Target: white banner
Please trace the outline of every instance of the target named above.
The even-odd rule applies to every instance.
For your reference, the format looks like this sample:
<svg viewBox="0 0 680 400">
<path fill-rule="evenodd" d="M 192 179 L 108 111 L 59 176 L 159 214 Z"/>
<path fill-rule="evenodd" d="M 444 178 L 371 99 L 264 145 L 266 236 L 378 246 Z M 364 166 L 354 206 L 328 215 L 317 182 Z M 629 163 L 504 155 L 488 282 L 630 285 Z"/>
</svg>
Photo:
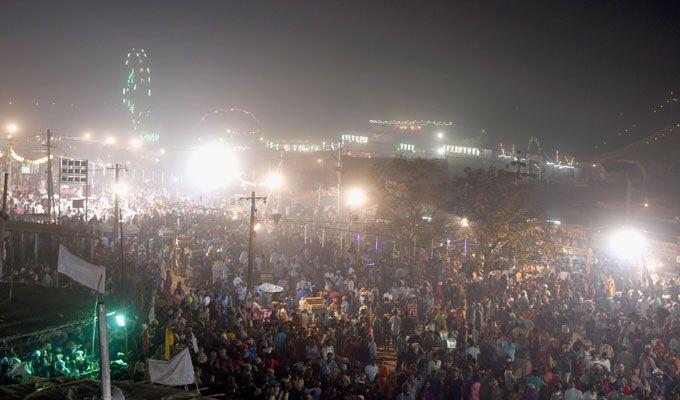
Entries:
<svg viewBox="0 0 680 400">
<path fill-rule="evenodd" d="M 193 367 L 188 347 L 168 361 L 148 359 L 148 369 L 151 382 L 172 386 L 193 384 L 195 381 Z"/>
<path fill-rule="evenodd" d="M 83 285 L 89 288 L 97 291 L 101 293 L 105 293 L 105 282 L 106 278 L 105 271 L 105 267 L 91 264 L 81 259 L 73 254 L 64 246 L 60 245 L 58 261 L 58 272 L 62 273 Z"/>
</svg>

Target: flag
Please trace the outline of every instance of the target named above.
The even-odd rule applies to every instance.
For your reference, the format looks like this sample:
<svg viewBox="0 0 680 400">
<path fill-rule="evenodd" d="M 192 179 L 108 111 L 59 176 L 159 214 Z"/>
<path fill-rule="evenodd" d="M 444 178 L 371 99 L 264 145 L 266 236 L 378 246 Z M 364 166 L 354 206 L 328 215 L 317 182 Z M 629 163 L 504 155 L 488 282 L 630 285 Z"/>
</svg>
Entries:
<svg viewBox="0 0 680 400">
<path fill-rule="evenodd" d="M 149 324 L 151 324 L 155 319 L 156 321 L 155 312 L 155 291 L 154 289 L 153 294 L 151 297 L 151 306 L 149 311 L 148 318 Z"/>
<path fill-rule="evenodd" d="M 168 361 L 148 359 L 148 369 L 151 383 L 158 383 L 171 386 L 186 385 L 195 383 L 195 379 L 193 367 L 188 347 Z"/>
<path fill-rule="evenodd" d="M 165 334 L 164 359 L 169 361 L 170 357 L 170 353 L 171 347 L 174 343 L 174 336 L 172 330 L 166 327 Z"/>
<path fill-rule="evenodd" d="M 191 336 L 191 338 L 192 348 L 194 352 L 194 353 L 198 353 L 198 346 L 197 339 L 192 331 Z"/>
<path fill-rule="evenodd" d="M 71 278 L 81 284 L 91 289 L 105 294 L 105 281 L 106 279 L 104 267 L 91 264 L 81 259 L 70 252 L 64 245 L 60 245 L 58 260 L 58 272 L 59 272 Z"/>
</svg>

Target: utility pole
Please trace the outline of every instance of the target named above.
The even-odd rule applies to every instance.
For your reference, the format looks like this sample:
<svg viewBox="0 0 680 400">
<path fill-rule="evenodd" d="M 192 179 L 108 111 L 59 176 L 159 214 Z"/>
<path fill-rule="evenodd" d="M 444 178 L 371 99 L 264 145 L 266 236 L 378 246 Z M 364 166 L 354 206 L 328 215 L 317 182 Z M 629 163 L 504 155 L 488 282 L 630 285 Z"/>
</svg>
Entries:
<svg viewBox="0 0 680 400">
<path fill-rule="evenodd" d="M 113 170 L 115 174 L 114 201 L 114 220 L 112 225 L 114 236 L 119 236 L 120 244 L 120 253 L 121 261 L 120 259 L 121 279 L 124 279 L 125 275 L 124 266 L 124 250 L 123 227 L 122 219 L 120 215 L 119 200 L 120 185 L 119 184 L 119 172 L 122 170 L 128 171 L 126 167 L 117 163 L 112 167 L 107 168 Z"/>
<path fill-rule="evenodd" d="M 280 203 L 281 185 L 279 184 L 277 188 L 277 195 L 276 210 L 275 212 L 280 214 L 281 213 L 280 208 Z M 276 173 L 280 176 L 282 168 L 284 157 L 284 150 L 282 149 L 280 153 L 280 158 Z"/>
<path fill-rule="evenodd" d="M 254 203 L 258 200 L 262 200 L 266 202 L 267 197 L 256 197 L 255 192 L 256 191 L 252 191 L 250 197 L 242 197 L 238 200 L 250 200 L 250 213 L 249 232 L 248 253 L 247 276 L 247 289 L 246 296 L 251 292 L 252 288 L 253 259 L 253 245 L 254 239 L 256 235 L 255 226 L 256 226 L 255 219 L 255 213 L 257 210 Z"/>
<path fill-rule="evenodd" d="M 46 133 L 46 137 L 47 159 L 47 189 L 48 199 L 47 212 L 50 216 L 50 218 L 53 218 L 54 199 L 53 186 L 52 161 L 52 156 L 51 152 L 52 144 L 52 132 L 48 129 Z"/>
<path fill-rule="evenodd" d="M 340 236 L 339 240 L 340 248 L 341 253 L 344 249 L 343 244 L 343 235 L 342 226 L 343 220 L 342 197 L 342 170 L 343 166 L 342 161 L 342 143 L 341 141 L 338 149 L 337 166 L 337 190 L 338 194 L 337 201 L 337 212 L 338 228 Z"/>
<path fill-rule="evenodd" d="M 627 174 L 627 182 L 626 203 L 626 217 L 630 219 L 630 211 L 631 191 L 631 181 L 630 174 Z"/>
</svg>

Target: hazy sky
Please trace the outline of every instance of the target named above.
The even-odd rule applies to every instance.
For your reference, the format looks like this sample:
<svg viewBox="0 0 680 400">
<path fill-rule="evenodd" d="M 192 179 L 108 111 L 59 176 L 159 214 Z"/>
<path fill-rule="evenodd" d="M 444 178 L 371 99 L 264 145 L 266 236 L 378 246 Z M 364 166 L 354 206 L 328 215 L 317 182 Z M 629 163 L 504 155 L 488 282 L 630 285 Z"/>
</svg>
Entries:
<svg viewBox="0 0 680 400">
<path fill-rule="evenodd" d="M 557 146 L 566 153 L 588 149 L 606 136 L 624 143 L 671 119 L 669 112 L 653 114 L 650 107 L 666 99 L 669 91 L 680 88 L 680 9 L 671 2 L 535 2 L 317 1 L 69 1 L 0 1 L 0 121 L 16 119 L 27 129 L 42 131 L 48 127 L 63 133 L 96 132 L 127 132 L 130 123 L 120 100 L 125 74 L 123 64 L 128 48 L 142 47 L 150 54 L 153 77 L 153 118 L 164 140 L 186 139 L 200 132 L 200 115 L 222 105 L 238 105 L 257 114 L 268 136 L 328 138 L 346 130 L 366 130 L 368 119 L 442 119 L 456 122 L 454 136 L 469 137 L 485 128 L 494 142 L 525 144 L 531 135 L 539 137 L 549 151 Z M 637 131 L 627 137 L 617 137 L 617 132 L 635 123 Z"/>
</svg>

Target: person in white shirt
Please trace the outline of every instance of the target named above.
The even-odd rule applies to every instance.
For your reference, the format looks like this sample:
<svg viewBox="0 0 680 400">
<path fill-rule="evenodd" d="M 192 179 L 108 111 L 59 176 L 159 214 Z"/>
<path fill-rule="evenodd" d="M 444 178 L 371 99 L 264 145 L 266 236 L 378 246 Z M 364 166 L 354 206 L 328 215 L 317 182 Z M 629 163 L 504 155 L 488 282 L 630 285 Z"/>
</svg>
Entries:
<svg viewBox="0 0 680 400">
<path fill-rule="evenodd" d="M 379 368 L 374 358 L 365 368 L 365 372 L 367 376 L 369 381 L 372 383 L 374 382 L 379 372 Z"/>
<path fill-rule="evenodd" d="M 576 388 L 575 387 L 574 381 L 573 380 L 569 382 L 569 387 L 568 389 L 564 391 L 564 397 L 563 395 L 564 400 L 584 400 L 584 396 L 582 392 Z"/>
</svg>

